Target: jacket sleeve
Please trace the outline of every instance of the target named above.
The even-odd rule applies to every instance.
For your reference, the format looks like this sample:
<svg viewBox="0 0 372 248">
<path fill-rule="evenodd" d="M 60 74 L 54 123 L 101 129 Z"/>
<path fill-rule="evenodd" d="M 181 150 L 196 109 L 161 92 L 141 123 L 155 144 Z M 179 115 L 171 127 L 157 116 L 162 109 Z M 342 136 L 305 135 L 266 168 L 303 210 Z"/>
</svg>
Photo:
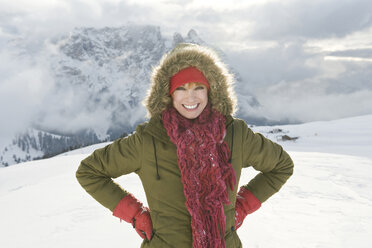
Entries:
<svg viewBox="0 0 372 248">
<path fill-rule="evenodd" d="M 129 136 L 117 140 L 103 148 L 95 150 L 93 153 L 82 161 L 76 173 L 76 177 L 81 186 L 96 200 L 104 206 L 112 211 L 113 211 L 122 198 L 129 194 L 111 179 L 140 170 L 142 161 L 142 140 L 141 129 L 137 127 L 136 132 Z"/>
<path fill-rule="evenodd" d="M 255 170 L 260 171 L 248 184 L 243 186 L 254 194 L 261 202 L 265 201 L 275 193 L 279 191 L 282 186 L 293 173 L 293 169 L 294 165 L 292 160 L 288 154 L 280 145 L 275 143 L 258 133 L 254 133 L 244 122 L 243 131 L 243 167 L 252 166 Z"/>
</svg>

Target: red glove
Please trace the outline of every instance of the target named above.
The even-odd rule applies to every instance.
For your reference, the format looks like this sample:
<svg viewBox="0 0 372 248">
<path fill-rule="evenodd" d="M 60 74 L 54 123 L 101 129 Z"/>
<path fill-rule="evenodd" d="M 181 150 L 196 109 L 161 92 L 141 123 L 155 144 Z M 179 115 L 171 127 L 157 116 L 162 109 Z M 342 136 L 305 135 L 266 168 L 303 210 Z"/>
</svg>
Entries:
<svg viewBox="0 0 372 248">
<path fill-rule="evenodd" d="M 151 240 L 152 236 L 152 223 L 148 208 L 143 206 L 143 204 L 135 198 L 132 194 L 129 194 L 123 198 L 118 204 L 113 211 L 113 215 L 129 223 L 131 223 L 139 235 L 144 239 Z"/>
<path fill-rule="evenodd" d="M 238 193 L 236 198 L 235 211 L 235 229 L 237 230 L 242 224 L 244 219 L 247 215 L 252 213 L 261 207 L 261 203 L 249 190 L 244 187 L 241 187 Z"/>
</svg>

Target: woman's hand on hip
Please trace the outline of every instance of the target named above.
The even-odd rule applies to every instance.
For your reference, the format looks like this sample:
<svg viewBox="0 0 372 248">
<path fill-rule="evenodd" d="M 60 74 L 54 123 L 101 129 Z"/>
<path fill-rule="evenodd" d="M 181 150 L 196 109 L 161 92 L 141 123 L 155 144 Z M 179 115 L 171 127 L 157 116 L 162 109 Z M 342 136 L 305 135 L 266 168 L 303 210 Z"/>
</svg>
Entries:
<svg viewBox="0 0 372 248">
<path fill-rule="evenodd" d="M 126 195 L 118 204 L 113 211 L 113 215 L 127 222 L 132 224 L 133 227 L 142 238 L 145 239 L 151 240 L 153 233 L 152 227 L 152 223 L 149 210 L 148 208 L 143 206 L 144 205 L 131 194 Z"/>
<path fill-rule="evenodd" d="M 252 213 L 261 207 L 261 202 L 247 189 L 243 187 L 242 186 L 237 194 L 235 206 L 235 229 L 237 230 L 242 225 L 244 220 L 247 215 Z"/>
</svg>

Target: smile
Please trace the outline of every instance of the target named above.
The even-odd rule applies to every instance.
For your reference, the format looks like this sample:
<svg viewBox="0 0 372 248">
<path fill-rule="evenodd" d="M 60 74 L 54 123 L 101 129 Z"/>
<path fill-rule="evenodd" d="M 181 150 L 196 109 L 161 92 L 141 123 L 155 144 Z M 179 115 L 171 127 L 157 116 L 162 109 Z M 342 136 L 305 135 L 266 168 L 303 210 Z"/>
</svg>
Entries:
<svg viewBox="0 0 372 248">
<path fill-rule="evenodd" d="M 183 104 L 184 107 L 189 110 L 192 110 L 197 108 L 199 104 L 198 103 L 194 105 L 187 105 Z"/>
</svg>

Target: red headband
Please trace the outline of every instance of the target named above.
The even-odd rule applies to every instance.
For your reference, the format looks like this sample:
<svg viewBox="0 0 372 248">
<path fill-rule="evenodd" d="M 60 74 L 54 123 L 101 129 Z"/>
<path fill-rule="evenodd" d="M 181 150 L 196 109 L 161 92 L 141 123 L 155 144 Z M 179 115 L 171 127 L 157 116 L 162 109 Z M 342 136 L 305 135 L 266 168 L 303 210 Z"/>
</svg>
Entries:
<svg viewBox="0 0 372 248">
<path fill-rule="evenodd" d="M 208 90 L 210 88 L 209 85 L 208 81 L 205 77 L 201 71 L 194 67 L 188 67 L 186 68 L 181 70 L 170 78 L 170 87 L 169 94 L 172 94 L 174 90 L 183 85 L 187 83 L 193 83 L 193 82 L 197 83 L 201 83 L 207 86 Z"/>
</svg>

